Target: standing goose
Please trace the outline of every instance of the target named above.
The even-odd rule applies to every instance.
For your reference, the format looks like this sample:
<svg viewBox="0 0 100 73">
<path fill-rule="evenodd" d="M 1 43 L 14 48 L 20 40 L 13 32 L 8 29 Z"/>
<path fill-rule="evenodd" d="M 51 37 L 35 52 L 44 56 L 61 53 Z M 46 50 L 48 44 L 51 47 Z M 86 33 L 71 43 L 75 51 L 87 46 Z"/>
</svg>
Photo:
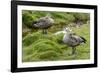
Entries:
<svg viewBox="0 0 100 73">
<path fill-rule="evenodd" d="M 33 27 L 43 29 L 43 34 L 47 34 L 47 29 L 51 27 L 53 25 L 54 21 L 49 15 L 44 16 L 46 17 L 42 17 L 38 19 L 35 23 L 33 21 L 33 25 L 32 23 Z"/>
<path fill-rule="evenodd" d="M 72 33 L 70 29 L 68 28 L 65 29 L 66 33 L 64 34 L 63 41 L 64 43 L 68 45 L 68 46 L 72 48 L 72 54 L 71 52 L 72 55 L 75 54 L 76 48 L 76 46 L 80 45 L 82 43 L 86 43 L 86 39 L 80 36 L 78 36 Z"/>
</svg>

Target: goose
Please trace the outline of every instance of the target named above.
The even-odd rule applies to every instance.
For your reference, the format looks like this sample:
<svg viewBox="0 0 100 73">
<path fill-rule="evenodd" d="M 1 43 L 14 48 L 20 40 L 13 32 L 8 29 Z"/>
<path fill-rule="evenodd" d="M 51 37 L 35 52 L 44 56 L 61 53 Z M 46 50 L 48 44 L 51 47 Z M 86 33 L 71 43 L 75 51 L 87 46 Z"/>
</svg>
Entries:
<svg viewBox="0 0 100 73">
<path fill-rule="evenodd" d="M 32 23 L 33 27 L 43 29 L 43 34 L 47 34 L 47 29 L 51 27 L 53 25 L 54 21 L 50 16 L 51 15 L 47 15 L 44 17 L 42 17 L 37 20 L 37 21 Z"/>
<path fill-rule="evenodd" d="M 83 43 L 86 43 L 87 40 L 83 37 L 82 36 L 78 36 L 74 33 L 71 32 L 73 31 L 69 29 L 71 28 L 66 28 L 65 30 L 66 32 L 63 37 L 63 42 L 68 45 L 68 46 L 72 48 L 71 56 L 72 55 L 74 55 L 76 51 L 76 47 Z"/>
</svg>

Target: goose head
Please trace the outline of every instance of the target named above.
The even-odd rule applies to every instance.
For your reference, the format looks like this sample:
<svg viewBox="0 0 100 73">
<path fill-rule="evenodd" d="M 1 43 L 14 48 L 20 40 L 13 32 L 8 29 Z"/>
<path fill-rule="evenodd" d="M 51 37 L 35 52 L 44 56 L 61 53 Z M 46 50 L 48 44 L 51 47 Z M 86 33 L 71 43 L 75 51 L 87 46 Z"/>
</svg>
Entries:
<svg viewBox="0 0 100 73">
<path fill-rule="evenodd" d="M 67 33 L 72 33 L 72 30 L 68 27 L 63 30 Z"/>
</svg>

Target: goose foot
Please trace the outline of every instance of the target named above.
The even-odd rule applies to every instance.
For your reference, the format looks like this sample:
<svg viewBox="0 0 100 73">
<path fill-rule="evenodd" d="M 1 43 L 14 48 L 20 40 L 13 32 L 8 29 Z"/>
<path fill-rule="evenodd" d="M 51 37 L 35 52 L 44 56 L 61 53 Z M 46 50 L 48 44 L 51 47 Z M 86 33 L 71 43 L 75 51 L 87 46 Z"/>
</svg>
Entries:
<svg viewBox="0 0 100 73">
<path fill-rule="evenodd" d="M 70 56 L 77 55 L 76 49 L 73 49 L 75 50 L 71 50 L 73 51 L 68 54 Z"/>
<path fill-rule="evenodd" d="M 47 34 L 47 30 L 45 28 L 43 31 L 43 34 Z"/>
</svg>

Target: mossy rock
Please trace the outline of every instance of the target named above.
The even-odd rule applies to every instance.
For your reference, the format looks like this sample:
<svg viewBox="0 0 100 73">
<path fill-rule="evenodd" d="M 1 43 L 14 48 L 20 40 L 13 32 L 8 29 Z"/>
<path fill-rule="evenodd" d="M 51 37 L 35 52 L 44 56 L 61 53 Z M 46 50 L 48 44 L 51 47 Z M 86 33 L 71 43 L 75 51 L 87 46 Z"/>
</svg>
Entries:
<svg viewBox="0 0 100 73">
<path fill-rule="evenodd" d="M 43 60 L 41 61 L 50 60 L 55 60 L 59 59 L 62 54 L 62 51 L 59 47 L 59 45 L 52 41 L 47 39 L 40 39 L 38 40 L 29 46 L 25 48 L 23 48 L 23 58 L 24 56 L 23 61 L 33 61 L 38 60 L 36 61 L 40 60 L 38 61 Z M 26 55 L 26 56 L 25 57 L 25 55 Z"/>
<path fill-rule="evenodd" d="M 34 43 L 34 47 L 33 45 L 34 49 L 34 52 L 36 50 L 40 52 L 42 51 L 45 52 L 43 51 L 53 50 L 57 52 L 61 53 L 61 49 L 60 49 L 58 44 L 56 42 L 46 39 L 40 39 L 35 42 Z"/>
<path fill-rule="evenodd" d="M 23 46 L 28 46 L 43 36 L 39 33 L 41 32 L 37 32 L 35 33 L 29 34 L 23 38 L 22 43 L 23 41 Z"/>
<path fill-rule="evenodd" d="M 59 53 L 52 50 L 53 51 L 48 51 L 40 53 L 39 55 L 39 59 L 48 61 L 53 60 L 59 60 L 60 56 L 61 58 L 61 54 L 59 54 Z"/>
<path fill-rule="evenodd" d="M 23 46 L 28 46 L 35 42 L 38 42 L 40 38 L 41 39 L 46 39 L 54 41 L 59 44 L 63 43 L 62 42 L 62 39 L 64 34 L 54 35 L 50 33 L 45 35 L 46 34 L 42 34 L 42 32 L 38 31 L 38 32 L 30 34 L 29 34 L 23 38 L 22 43 L 23 41 Z"/>
</svg>

